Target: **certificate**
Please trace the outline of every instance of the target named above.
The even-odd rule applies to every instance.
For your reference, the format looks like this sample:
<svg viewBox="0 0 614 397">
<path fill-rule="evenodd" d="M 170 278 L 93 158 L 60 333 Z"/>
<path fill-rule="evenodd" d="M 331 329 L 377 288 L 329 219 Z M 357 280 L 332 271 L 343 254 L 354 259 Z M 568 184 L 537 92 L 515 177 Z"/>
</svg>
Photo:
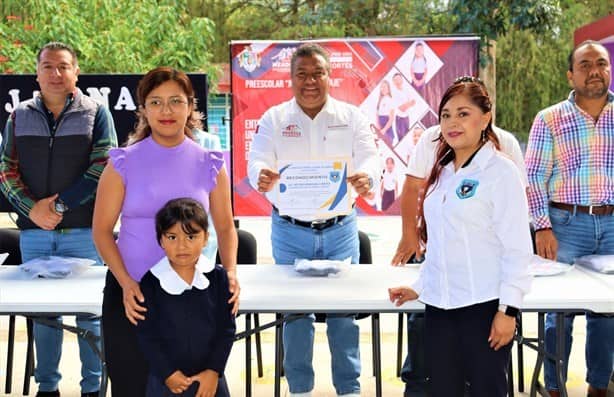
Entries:
<svg viewBox="0 0 614 397">
<path fill-rule="evenodd" d="M 326 219 L 338 215 L 348 214 L 351 210 L 350 194 L 347 179 L 349 162 L 345 159 L 333 159 L 331 160 L 320 160 L 282 161 L 278 162 L 278 166 L 280 178 L 277 191 L 278 195 L 276 202 L 280 214 L 303 219 Z"/>
</svg>

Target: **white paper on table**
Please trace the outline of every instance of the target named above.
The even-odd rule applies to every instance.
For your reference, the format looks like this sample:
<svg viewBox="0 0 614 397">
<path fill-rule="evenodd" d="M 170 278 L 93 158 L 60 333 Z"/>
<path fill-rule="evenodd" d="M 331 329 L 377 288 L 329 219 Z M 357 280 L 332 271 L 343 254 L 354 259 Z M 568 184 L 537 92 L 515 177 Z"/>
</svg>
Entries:
<svg viewBox="0 0 614 397">
<path fill-rule="evenodd" d="M 576 259 L 575 264 L 582 266 L 601 273 L 608 274 L 614 274 L 614 255 L 586 255 Z"/>
<path fill-rule="evenodd" d="M 27 261 L 20 265 L 21 270 L 29 274 L 33 278 L 39 277 L 44 278 L 63 278 L 74 275 L 77 275 L 83 272 L 90 266 L 97 262 L 91 259 L 70 257 L 48 256 L 44 256 Z"/>
<path fill-rule="evenodd" d="M 533 276 L 551 276 L 560 274 L 565 273 L 573 269 L 574 265 L 571 265 L 543 258 L 537 255 L 533 255 L 531 261 L 529 265 L 529 273 Z"/>
<path fill-rule="evenodd" d="M 280 178 L 277 188 L 277 196 L 276 205 L 280 214 L 302 219 L 327 219 L 339 215 L 345 215 L 351 212 L 350 187 L 346 179 L 351 171 L 349 167 L 350 162 L 346 159 L 328 159 L 327 160 L 278 161 L 278 167 Z"/>
<path fill-rule="evenodd" d="M 297 272 L 307 276 L 317 276 L 319 277 L 333 275 L 337 275 L 348 269 L 351 263 L 351 256 L 343 260 L 319 260 L 295 259 L 294 267 Z"/>
</svg>

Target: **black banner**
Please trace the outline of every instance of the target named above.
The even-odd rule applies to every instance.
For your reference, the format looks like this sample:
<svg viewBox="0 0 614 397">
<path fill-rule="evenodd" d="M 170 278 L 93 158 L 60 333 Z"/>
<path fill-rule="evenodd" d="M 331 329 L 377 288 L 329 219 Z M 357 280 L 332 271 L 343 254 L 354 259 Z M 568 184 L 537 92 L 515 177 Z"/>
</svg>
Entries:
<svg viewBox="0 0 614 397">
<path fill-rule="evenodd" d="M 114 120 L 120 146 L 125 142 L 129 134 L 133 131 L 136 121 L 136 112 L 137 108 L 136 89 L 139 81 L 143 75 L 135 74 L 79 74 L 77 86 L 87 95 L 102 103 L 109 108 Z M 14 107 L 20 102 L 32 98 L 39 88 L 35 75 L 0 75 L 0 127 L 3 132 L 7 120 Z M 206 108 L 208 91 L 207 80 L 207 74 L 188 74 L 193 85 L 197 100 L 198 109 L 206 118 L 207 112 Z M 4 196 L 0 193 L 0 212 L 12 211 Z"/>
</svg>

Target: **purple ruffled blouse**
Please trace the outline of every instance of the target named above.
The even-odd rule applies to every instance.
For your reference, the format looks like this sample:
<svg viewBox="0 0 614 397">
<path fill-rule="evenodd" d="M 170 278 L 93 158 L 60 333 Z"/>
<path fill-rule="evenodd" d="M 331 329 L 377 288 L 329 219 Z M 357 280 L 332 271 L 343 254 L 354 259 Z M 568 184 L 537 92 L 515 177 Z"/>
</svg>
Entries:
<svg viewBox="0 0 614 397">
<path fill-rule="evenodd" d="M 174 147 L 165 147 L 158 144 L 150 137 L 125 148 L 116 148 L 109 151 L 110 160 L 124 182 L 125 195 L 121 212 L 119 236 L 117 243 L 121 255 L 128 272 L 136 281 L 140 281 L 143 275 L 165 255 L 156 239 L 155 224 L 155 214 L 168 201 L 175 198 L 189 197 L 201 202 L 206 210 L 209 211 L 209 193 L 215 188 L 218 174 L 224 164 L 222 153 L 215 151 L 207 151 L 187 137 L 182 143 Z"/>
</svg>

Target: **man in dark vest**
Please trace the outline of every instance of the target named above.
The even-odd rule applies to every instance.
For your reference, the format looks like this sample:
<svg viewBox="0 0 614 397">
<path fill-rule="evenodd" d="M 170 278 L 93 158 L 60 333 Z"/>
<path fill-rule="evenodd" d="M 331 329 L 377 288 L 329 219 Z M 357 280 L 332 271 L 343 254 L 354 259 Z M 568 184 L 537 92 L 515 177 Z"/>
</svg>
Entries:
<svg viewBox="0 0 614 397">
<path fill-rule="evenodd" d="M 109 110 L 84 94 L 76 87 L 79 71 L 76 53 L 69 45 L 52 41 L 41 48 L 37 56 L 37 78 L 41 93 L 18 105 L 8 120 L 3 135 L 2 153 L 0 159 L 0 189 L 17 212 L 22 258 L 24 262 L 43 256 L 56 256 L 86 258 L 102 264 L 92 240 L 91 227 L 95 193 L 99 177 L 107 161 L 109 148 L 117 146 L 115 127 Z M 58 372 L 62 343 L 62 330 L 35 322 L 34 333 L 37 361 L 34 377 L 39 385 L 37 396 L 59 396 L 58 384 L 62 375 Z M 79 338 L 82 377 L 81 386 L 82 396 L 97 396 L 100 387 L 101 361 L 85 340 Z M 77 316 L 77 326 L 99 336 L 99 319 L 88 316 Z M 61 318 L 53 318 L 53 321 L 61 322 Z"/>
</svg>

